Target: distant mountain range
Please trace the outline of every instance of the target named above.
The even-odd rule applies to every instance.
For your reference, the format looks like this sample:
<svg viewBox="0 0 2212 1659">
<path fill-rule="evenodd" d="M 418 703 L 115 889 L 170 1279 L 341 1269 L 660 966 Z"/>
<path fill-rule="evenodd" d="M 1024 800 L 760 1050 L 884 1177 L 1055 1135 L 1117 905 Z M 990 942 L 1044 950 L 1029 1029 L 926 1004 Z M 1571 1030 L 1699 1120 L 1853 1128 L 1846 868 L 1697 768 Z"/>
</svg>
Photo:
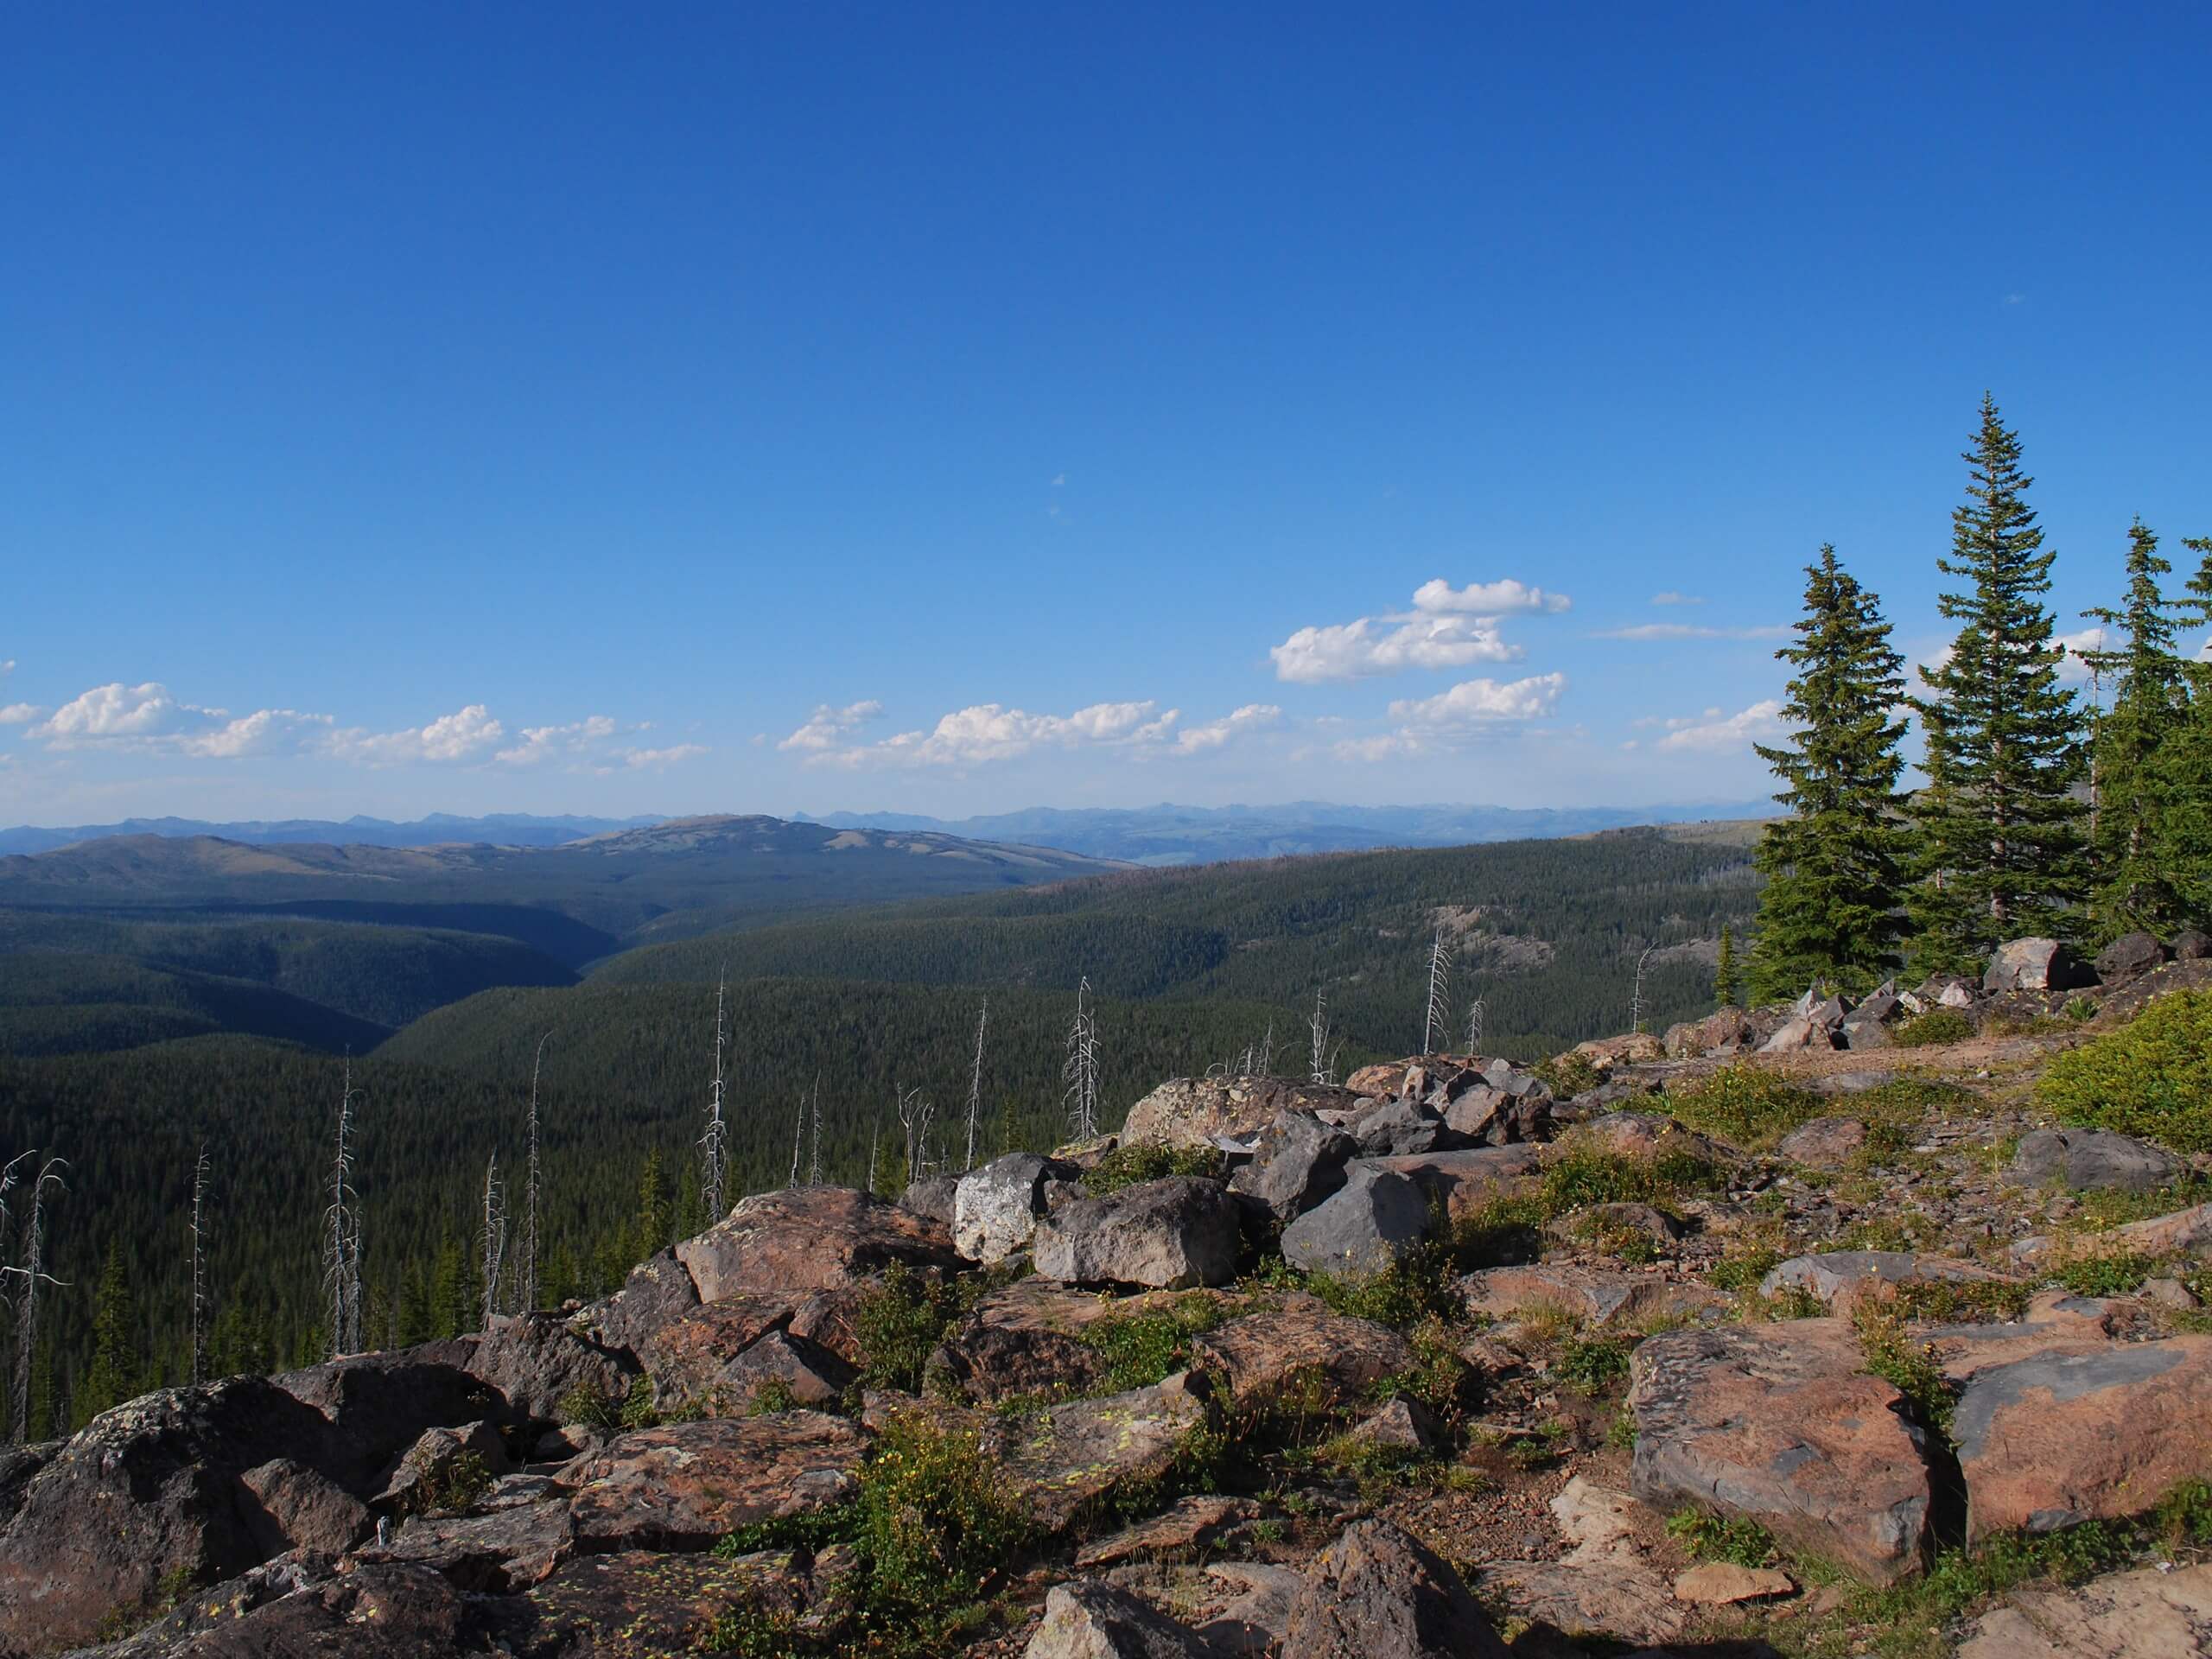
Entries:
<svg viewBox="0 0 2212 1659">
<path fill-rule="evenodd" d="M 972 839 L 1048 846 L 1090 856 L 1149 866 L 1174 866 L 1243 859 L 1394 847 L 1429 848 L 1583 835 L 1640 825 L 1771 817 L 1770 802 L 1694 803 L 1667 806 L 1521 809 L 1448 804 L 1368 806 L 1306 801 L 1269 806 L 1187 807 L 1167 804 L 1137 809 L 1037 809 L 950 821 L 908 814 L 838 812 L 815 820 L 798 813 L 796 820 L 836 827 L 934 832 Z"/>
<path fill-rule="evenodd" d="M 607 832 L 654 826 L 667 820 L 658 815 L 616 819 L 588 817 L 499 814 L 470 818 L 437 812 L 413 822 L 397 823 L 359 815 L 341 822 L 304 819 L 219 823 L 171 817 L 127 820 L 115 823 L 60 828 L 26 826 L 0 830 L 0 855 L 39 853 L 85 842 L 123 836 L 151 836 L 171 839 L 211 837 L 252 845 L 314 844 L 415 848 L 455 842 L 548 848 Z"/>
</svg>

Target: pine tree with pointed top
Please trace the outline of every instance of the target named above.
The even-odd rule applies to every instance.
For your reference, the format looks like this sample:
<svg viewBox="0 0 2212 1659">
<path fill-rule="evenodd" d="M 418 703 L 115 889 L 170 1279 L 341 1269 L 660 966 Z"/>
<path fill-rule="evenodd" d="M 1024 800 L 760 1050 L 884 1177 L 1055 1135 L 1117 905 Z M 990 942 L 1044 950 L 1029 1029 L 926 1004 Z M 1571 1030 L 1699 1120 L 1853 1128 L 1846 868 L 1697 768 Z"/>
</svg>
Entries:
<svg viewBox="0 0 2212 1659">
<path fill-rule="evenodd" d="M 1732 927 L 1725 923 L 1720 932 L 1714 977 L 1714 998 L 1718 1006 L 1724 1008 L 1734 1006 L 1740 989 L 1740 982 Z"/>
<path fill-rule="evenodd" d="M 130 1281 L 118 1241 L 111 1240 L 95 1294 L 92 1359 L 76 1393 L 75 1427 L 81 1427 L 94 1416 L 137 1395 L 141 1373 L 135 1313 Z"/>
<path fill-rule="evenodd" d="M 1914 803 L 1920 879 L 1911 895 L 1915 965 L 1929 970 L 1972 969 L 2004 941 L 2026 934 L 2075 932 L 2074 906 L 2086 895 L 2084 805 L 2073 792 L 2084 771 L 2079 717 L 2073 695 L 2058 683 L 2063 649 L 2054 641 L 2054 617 L 2045 603 L 2053 560 L 2029 505 L 2018 435 L 2004 426 L 1994 402 L 1985 395 L 1978 429 L 1965 457 L 1971 468 L 1967 502 L 1955 511 L 1953 552 L 1938 565 L 1966 586 L 1938 598 L 1942 615 L 1961 625 L 1947 661 L 1919 671 L 1928 694 L 1910 700 L 1924 730 L 1929 788 Z"/>
<path fill-rule="evenodd" d="M 2126 599 L 2122 606 L 2091 607 L 2082 614 L 2101 623 L 2105 643 L 2078 654 L 2113 690 L 2113 706 L 2097 718 L 2093 738 L 2093 794 L 2090 826 L 2096 882 L 2090 905 L 2096 937 L 2107 939 L 2133 930 L 2169 932 L 2180 922 L 2181 899 L 2161 844 L 2171 773 L 2163 762 L 2164 750 L 2175 740 L 2187 704 L 2183 671 L 2175 654 L 2177 604 L 2166 599 L 2158 580 L 2172 568 L 2157 551 L 2158 537 L 2138 518 L 2129 531 Z"/>
<path fill-rule="evenodd" d="M 2156 789 L 2163 807 L 2153 830 L 2154 860 L 2173 887 L 2178 918 L 2199 925 L 2212 918 L 2212 663 L 2190 657 L 2177 661 L 2185 692 L 2171 733 L 2158 752 Z M 2192 629 L 2212 627 L 2212 537 L 2185 538 L 2182 545 L 2199 556 L 2199 566 L 2176 606 Z"/>
<path fill-rule="evenodd" d="M 1783 713 L 1794 727 L 1789 745 L 1758 748 L 1785 785 L 1774 798 L 1789 813 L 1769 824 L 1754 856 L 1765 879 L 1750 963 L 1749 988 L 1755 1001 L 1789 997 L 1815 981 L 1863 990 L 1891 971 L 1903 932 L 1900 813 L 1902 656 L 1892 648 L 1878 600 L 1843 568 L 1832 546 L 1824 546 L 1806 571 L 1805 614 L 1796 626 L 1798 642 L 1775 653 L 1796 669 Z"/>
</svg>

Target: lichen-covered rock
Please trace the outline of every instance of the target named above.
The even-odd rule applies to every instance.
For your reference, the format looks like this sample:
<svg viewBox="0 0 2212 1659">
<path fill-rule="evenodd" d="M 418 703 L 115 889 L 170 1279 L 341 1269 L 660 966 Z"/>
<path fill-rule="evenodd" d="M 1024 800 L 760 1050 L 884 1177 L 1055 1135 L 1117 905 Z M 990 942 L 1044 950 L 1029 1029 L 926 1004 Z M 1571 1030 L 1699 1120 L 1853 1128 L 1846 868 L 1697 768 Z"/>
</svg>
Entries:
<svg viewBox="0 0 2212 1659">
<path fill-rule="evenodd" d="M 1117 1532 L 1086 1543 L 1076 1554 L 1075 1564 L 1080 1570 L 1093 1571 L 1141 1557 L 1198 1550 L 1216 1551 L 1262 1516 L 1262 1505 L 1253 1499 L 1215 1494 L 1196 1494 L 1182 1498 L 1159 1515 L 1147 1516 Z"/>
<path fill-rule="evenodd" d="M 1363 1398 L 1381 1380 L 1403 1372 L 1414 1364 L 1414 1351 L 1400 1334 L 1375 1322 L 1335 1313 L 1314 1296 L 1300 1293 L 1284 1297 L 1281 1305 L 1234 1319 L 1194 1339 L 1196 1361 L 1219 1374 L 1235 1400 L 1249 1402 L 1273 1402 L 1310 1382 L 1319 1389 L 1321 1403 Z"/>
<path fill-rule="evenodd" d="M 2015 1178 L 2028 1185 L 2062 1185 L 2073 1191 L 2115 1190 L 2143 1192 L 2171 1184 L 2187 1171 L 2185 1163 L 2152 1143 L 2128 1135 L 2102 1129 L 2037 1129 L 2021 1137 L 2011 1170 Z"/>
<path fill-rule="evenodd" d="M 702 1301 L 715 1302 L 734 1295 L 797 1295 L 855 1283 L 899 1262 L 912 1269 L 955 1270 L 958 1264 L 948 1230 L 941 1224 L 855 1189 L 824 1185 L 780 1189 L 745 1198 L 716 1226 L 675 1247 L 677 1259 L 690 1274 Z"/>
<path fill-rule="evenodd" d="M 700 1306 L 700 1295 L 691 1276 L 671 1247 L 656 1254 L 633 1268 L 620 1290 L 577 1316 L 575 1324 L 605 1344 L 642 1353 L 645 1344 L 661 1326 Z"/>
<path fill-rule="evenodd" d="M 1071 1401 L 1033 1413 L 993 1415 L 981 1426 L 985 1450 L 997 1460 L 1025 1515 L 1050 1533 L 1064 1529 L 1089 1507 L 1121 1487 L 1155 1480 L 1169 1469 L 1187 1436 L 1209 1421 L 1208 1390 L 1204 1378 L 1178 1373 L 1155 1386 L 1101 1397 Z"/>
<path fill-rule="evenodd" d="M 1958 1400 L 1952 1432 L 1967 1488 L 1969 1541 L 2009 1529 L 2048 1530 L 2140 1512 L 2184 1478 L 2201 1477 L 2212 1466 L 2212 1337 L 2182 1336 L 2155 1342 L 2110 1344 L 2092 1350 L 2035 1354 L 1981 1370 L 1967 1383 Z"/>
<path fill-rule="evenodd" d="M 1283 1650 L 1306 1659 L 1504 1659 L 1508 1650 L 1454 1568 L 1389 1521 L 1356 1522 L 1313 1563 L 1291 1612 Z"/>
<path fill-rule="evenodd" d="M 1259 1134 L 1251 1162 L 1236 1171 L 1230 1180 L 1231 1189 L 1263 1203 L 1279 1220 L 1289 1222 L 1329 1197 L 1344 1185 L 1345 1166 L 1359 1150 L 1354 1137 L 1306 1112 L 1280 1112 Z"/>
<path fill-rule="evenodd" d="M 899 1200 L 899 1205 L 909 1211 L 949 1227 L 954 1224 L 954 1205 L 959 1176 L 944 1175 L 926 1177 L 909 1184 Z"/>
<path fill-rule="evenodd" d="M 475 1593 L 500 1595 L 519 1593 L 544 1580 L 568 1560 L 575 1549 L 575 1530 L 569 1502 L 563 1496 L 551 1496 L 534 1501 L 463 1516 L 410 1516 L 385 1546 L 372 1546 L 360 1554 L 364 1560 L 404 1562 L 433 1568 L 460 1589 Z"/>
<path fill-rule="evenodd" d="M 1430 1230 L 1430 1209 L 1417 1186 L 1403 1174 L 1364 1162 L 1353 1166 L 1344 1188 L 1285 1228 L 1281 1242 L 1283 1256 L 1300 1269 L 1363 1277 L 1383 1271 L 1418 1247 Z"/>
<path fill-rule="evenodd" d="M 1829 1252 L 1792 1258 L 1772 1268 L 1761 1281 L 1760 1294 L 1772 1297 L 1791 1290 L 1809 1294 L 1827 1307 L 1840 1307 L 1870 1294 L 1877 1296 L 1901 1284 L 1933 1283 L 2002 1285 L 2016 1282 L 1970 1262 L 1914 1252 L 1859 1250 Z"/>
<path fill-rule="evenodd" d="M 1863 1120 L 1847 1116 L 1824 1116 L 1805 1122 L 1783 1138 L 1777 1149 L 1778 1158 L 1819 1171 L 1834 1173 L 1847 1169 L 1868 1145 L 1869 1130 Z"/>
<path fill-rule="evenodd" d="M 674 1410 L 689 1402 L 703 1399 L 726 1366 L 760 1339 L 787 1326 L 793 1314 L 793 1302 L 788 1298 L 740 1295 L 699 1306 L 658 1327 L 635 1351 L 654 1384 L 656 1402 L 664 1410 Z"/>
<path fill-rule="evenodd" d="M 950 1329 L 925 1365 L 925 1393 L 984 1404 L 1014 1396 L 1079 1394 L 1091 1391 L 1106 1370 L 1105 1354 L 1090 1339 L 1092 1328 L 1103 1320 L 1124 1320 L 1185 1311 L 1210 1303 L 1217 1309 L 1236 1307 L 1236 1300 L 1211 1291 L 1152 1292 L 1116 1298 L 1033 1276 L 987 1294 Z"/>
<path fill-rule="evenodd" d="M 1631 1484 L 1636 1497 L 1667 1510 L 1691 1503 L 1757 1521 L 1785 1541 L 1839 1562 L 1876 1582 L 1890 1582 L 1918 1567 L 1927 1538 L 1931 1487 L 1923 1433 L 1903 1415 L 1903 1397 L 1888 1382 L 1868 1375 L 1855 1331 L 1839 1319 L 1669 1332 L 1647 1338 L 1634 1350 L 1628 1403 L 1637 1428 Z"/>
<path fill-rule="evenodd" d="M 1242 1239 L 1235 1205 L 1218 1184 L 1195 1177 L 1173 1177 L 1128 1185 L 1103 1198 L 1072 1200 L 1039 1221 L 1032 1255 L 1039 1275 L 1067 1283 L 1123 1284 L 1174 1289 L 1227 1284 L 1234 1278 Z"/>
<path fill-rule="evenodd" d="M 581 1395 L 605 1402 L 625 1397 L 640 1369 L 630 1351 L 598 1344 L 556 1315 L 539 1313 L 494 1319 L 492 1328 L 479 1338 L 467 1365 L 468 1373 L 495 1389 L 513 1414 L 525 1419 L 548 1422 L 561 1417 L 563 1402 Z"/>
<path fill-rule="evenodd" d="M 1024 1659 L 1214 1659 L 1214 1650 L 1185 1627 L 1169 1619 L 1130 1592 L 1099 1580 L 1080 1580 L 1053 1586 L 1047 1596 L 1042 1621 L 1024 1650 Z"/>
<path fill-rule="evenodd" d="M 711 1651 L 721 1621 L 741 1613 L 789 1621 L 808 1606 L 810 1580 L 791 1553 L 763 1552 L 729 1558 L 626 1551 L 578 1556 L 526 1594 L 513 1648 L 518 1659 L 645 1659 Z"/>
<path fill-rule="evenodd" d="M 1282 1111 L 1357 1110 L 1361 1096 L 1352 1090 L 1276 1077 L 1242 1077 L 1174 1079 L 1160 1086 L 1131 1108 L 1120 1135 L 1124 1146 L 1159 1145 L 1187 1149 L 1210 1148 L 1220 1135 L 1245 1138 L 1255 1134 Z"/>
<path fill-rule="evenodd" d="M 823 1508 L 852 1494 L 868 1441 L 863 1431 L 846 1419 L 809 1411 L 792 1411 L 739 1420 L 702 1420 L 625 1433 L 562 1477 L 572 1489 L 571 1512 L 580 1547 L 588 1551 L 704 1548 L 741 1526 Z"/>
<path fill-rule="evenodd" d="M 1029 1245 L 1039 1216 L 1047 1209 L 1046 1189 L 1050 1182 L 1077 1179 L 1080 1173 L 1074 1165 L 1033 1153 L 1011 1153 L 957 1179 L 950 1222 L 953 1247 L 965 1258 L 988 1265 L 995 1264 Z"/>
</svg>

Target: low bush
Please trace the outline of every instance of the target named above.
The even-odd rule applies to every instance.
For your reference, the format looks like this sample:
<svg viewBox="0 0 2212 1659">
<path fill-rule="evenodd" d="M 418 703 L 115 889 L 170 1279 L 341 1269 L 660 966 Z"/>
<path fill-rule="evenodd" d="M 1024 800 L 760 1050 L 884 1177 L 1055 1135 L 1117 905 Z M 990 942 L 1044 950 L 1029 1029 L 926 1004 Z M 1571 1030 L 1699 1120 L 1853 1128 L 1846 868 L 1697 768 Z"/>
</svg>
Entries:
<svg viewBox="0 0 2212 1659">
<path fill-rule="evenodd" d="M 1916 1344 L 1895 1310 L 1862 1302 L 1853 1317 L 1867 1371 L 1891 1382 L 1910 1402 L 1921 1422 L 1948 1440 L 1956 1402 L 1956 1390 L 1940 1368 L 1929 1344 Z"/>
<path fill-rule="evenodd" d="M 1557 1098 L 1567 1101 L 1599 1086 L 1605 1081 L 1605 1073 L 1586 1055 L 1571 1051 L 1534 1064 L 1529 1070 L 1549 1086 Z"/>
<path fill-rule="evenodd" d="M 918 1390 L 924 1364 L 960 1311 L 958 1292 L 894 1262 L 859 1304 L 855 1315 L 855 1332 L 863 1361 L 862 1375 L 874 1386 L 911 1392 Z"/>
<path fill-rule="evenodd" d="M 1763 1567 L 1776 1558 L 1777 1549 L 1773 1536 L 1760 1524 L 1747 1518 L 1726 1519 L 1700 1510 L 1686 1508 L 1668 1517 L 1666 1530 L 1698 1560 L 1729 1562 L 1749 1567 Z"/>
<path fill-rule="evenodd" d="M 1972 1021 L 1960 1010 L 1939 1007 L 1929 1010 L 1901 1024 L 1893 1033 L 1893 1041 L 1900 1046 L 1913 1047 L 1954 1044 L 1969 1039 L 1975 1034 Z"/>
<path fill-rule="evenodd" d="M 2129 1024 L 2053 1058 L 2036 1086 L 2039 1101 L 2065 1122 L 2143 1136 L 2183 1153 L 2212 1151 L 2212 991 L 2181 992 L 2153 1001 Z"/>
<path fill-rule="evenodd" d="M 1117 1147 L 1083 1175 L 1082 1185 L 1092 1196 L 1103 1196 L 1129 1185 L 1175 1176 L 1218 1178 L 1223 1170 L 1223 1154 L 1211 1148 L 1185 1148 L 1155 1145 Z"/>
<path fill-rule="evenodd" d="M 1821 1097 L 1758 1066 L 1738 1063 L 1662 1096 L 1664 1109 L 1686 1127 L 1749 1151 L 1769 1151 L 1790 1131 L 1829 1109 Z"/>
<path fill-rule="evenodd" d="M 1568 1384 L 1595 1393 L 1629 1376 L 1631 1344 L 1618 1338 L 1580 1338 L 1569 1340 L 1553 1367 L 1553 1374 Z"/>
<path fill-rule="evenodd" d="M 2055 1274 L 2060 1283 L 2074 1294 L 2088 1298 L 2132 1294 L 2152 1274 L 2157 1262 L 2148 1255 L 2126 1252 L 2081 1254 L 2061 1262 Z"/>
<path fill-rule="evenodd" d="M 1212 1297 L 1198 1295 L 1181 1298 L 1166 1306 L 1133 1315 L 1106 1315 L 1093 1322 L 1084 1331 L 1084 1340 L 1103 1357 L 1107 1366 L 1102 1382 L 1103 1391 L 1117 1393 L 1156 1384 L 1173 1373 L 1187 1369 L 1192 1358 L 1191 1338 L 1218 1325 L 1224 1317 L 1221 1304 Z"/>
</svg>

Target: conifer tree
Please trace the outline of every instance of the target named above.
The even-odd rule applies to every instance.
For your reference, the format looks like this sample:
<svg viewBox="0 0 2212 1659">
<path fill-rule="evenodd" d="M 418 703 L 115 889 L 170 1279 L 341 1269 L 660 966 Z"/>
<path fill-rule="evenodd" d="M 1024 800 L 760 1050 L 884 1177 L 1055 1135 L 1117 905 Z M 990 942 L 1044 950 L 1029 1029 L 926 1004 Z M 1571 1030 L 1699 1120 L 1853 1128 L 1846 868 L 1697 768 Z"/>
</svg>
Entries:
<svg viewBox="0 0 2212 1659">
<path fill-rule="evenodd" d="M 2174 739 L 2186 703 L 2182 666 L 2174 655 L 2176 606 L 2164 597 L 2158 580 L 2172 568 L 2157 554 L 2157 536 L 2138 518 L 2129 530 L 2126 601 L 2121 606 L 2093 607 L 2083 614 L 2102 624 L 2104 645 L 2080 655 L 2113 690 L 2113 706 L 2098 720 L 2093 739 L 2092 849 L 2097 878 L 2091 906 L 2097 935 L 2107 939 L 2134 930 L 2170 932 L 2179 919 L 2179 899 L 2162 843 L 2168 770 L 2162 763 L 2163 751 Z"/>
<path fill-rule="evenodd" d="M 2001 941 L 2029 932 L 2071 932 L 2068 906 L 2084 896 L 2082 804 L 2072 793 L 2083 763 L 2074 696 L 2057 683 L 2063 649 L 2053 643 L 2054 618 L 2044 601 L 2053 560 L 2024 495 L 2033 481 L 2020 471 L 2021 447 L 1986 395 L 1972 448 L 1967 503 L 1955 511 L 1953 552 L 1938 563 L 1945 574 L 1966 579 L 1964 589 L 1940 596 L 1940 613 L 1961 625 L 1947 661 L 1919 671 L 1929 694 L 1911 700 L 1924 730 L 1929 786 L 1914 804 L 1920 880 L 1912 895 L 1915 964 L 1926 969 L 1965 969 L 1984 959 Z"/>
<path fill-rule="evenodd" d="M 1724 922 L 1719 938 L 1714 979 L 1714 998 L 1719 1007 L 1734 1007 L 1740 989 L 1739 977 L 1732 927 Z"/>
<path fill-rule="evenodd" d="M 94 1416 L 136 1395 L 141 1368 L 137 1354 L 135 1311 L 119 1241 L 111 1240 L 96 1292 L 93 1320 L 94 1349 L 91 1363 L 77 1391 L 75 1426 L 80 1428 Z"/>
<path fill-rule="evenodd" d="M 1900 809 L 1902 658 L 1891 646 L 1878 598 L 1843 569 L 1832 546 L 1825 546 L 1808 571 L 1804 617 L 1795 626 L 1800 640 L 1776 653 L 1796 669 L 1783 713 L 1794 727 L 1789 745 L 1758 748 L 1785 785 L 1775 797 L 1789 815 L 1770 823 L 1754 856 L 1765 878 L 1751 959 L 1750 990 L 1758 1001 L 1794 995 L 1814 982 L 1832 982 L 1848 990 L 1866 989 L 1889 972 L 1903 929 Z"/>
<path fill-rule="evenodd" d="M 2163 810 L 2154 827 L 2155 861 L 2172 886 L 2177 919 L 2200 925 L 2212 918 L 2212 663 L 2190 657 L 2178 664 L 2186 693 L 2172 730 L 2158 751 L 2156 788 Z M 2212 537 L 2184 538 L 2183 546 L 2199 556 L 2200 563 L 2177 606 L 2193 630 L 2212 627 Z"/>
</svg>

